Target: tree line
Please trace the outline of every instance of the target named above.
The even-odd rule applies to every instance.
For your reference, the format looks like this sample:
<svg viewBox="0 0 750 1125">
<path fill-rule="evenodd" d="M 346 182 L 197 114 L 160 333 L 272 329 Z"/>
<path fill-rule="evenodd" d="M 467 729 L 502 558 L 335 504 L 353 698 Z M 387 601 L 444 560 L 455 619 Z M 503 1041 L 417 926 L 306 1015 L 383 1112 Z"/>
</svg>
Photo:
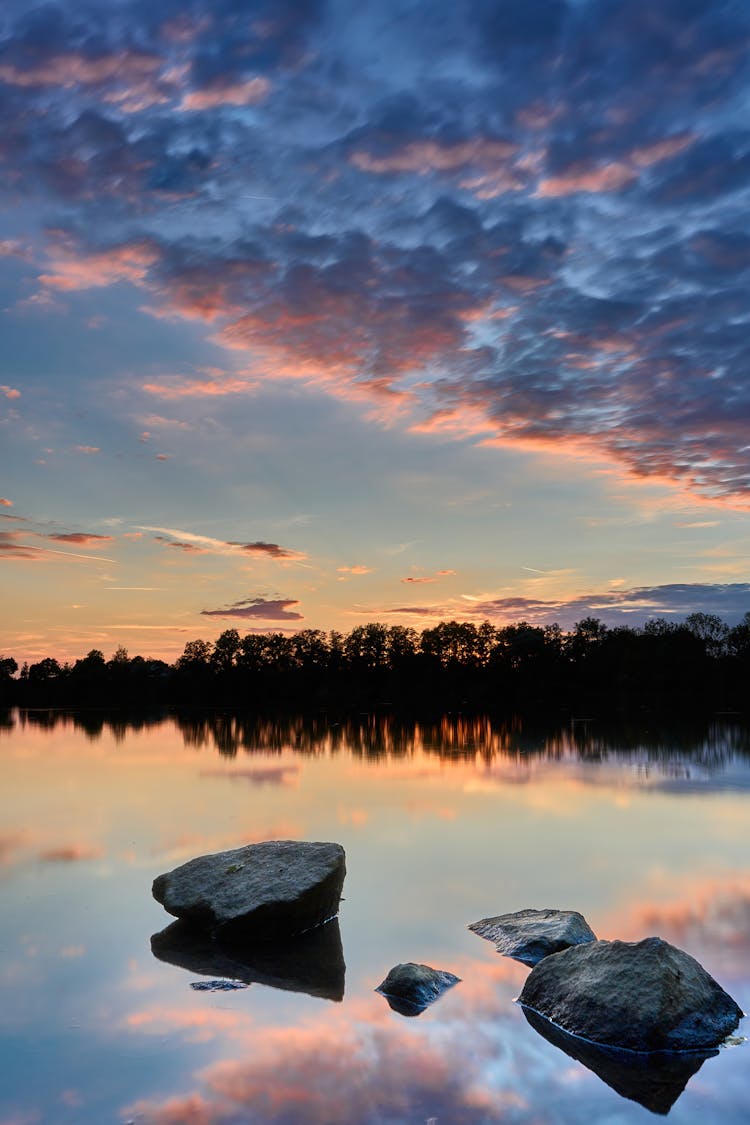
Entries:
<svg viewBox="0 0 750 1125">
<path fill-rule="evenodd" d="M 748 708 L 748 675 L 750 671 L 750 612 L 733 628 L 712 614 L 694 613 L 681 622 L 656 617 L 641 627 L 608 626 L 596 617 L 586 617 L 566 632 L 556 624 L 541 626 L 522 622 L 501 626 L 449 621 L 418 631 L 407 626 L 369 623 L 345 632 L 306 629 L 290 634 L 277 632 L 241 634 L 236 628 L 226 629 L 215 641 L 191 640 L 175 663 L 134 656 L 121 647 L 108 660 L 97 648 L 70 664 L 48 657 L 20 668 L 12 657 L 0 658 L 0 701 L 7 706 L 197 705 L 290 710 L 317 708 L 363 709 L 382 706 L 423 711 L 482 708 L 499 711 L 562 710 L 583 717 L 589 711 L 674 708 L 743 711 Z"/>
</svg>

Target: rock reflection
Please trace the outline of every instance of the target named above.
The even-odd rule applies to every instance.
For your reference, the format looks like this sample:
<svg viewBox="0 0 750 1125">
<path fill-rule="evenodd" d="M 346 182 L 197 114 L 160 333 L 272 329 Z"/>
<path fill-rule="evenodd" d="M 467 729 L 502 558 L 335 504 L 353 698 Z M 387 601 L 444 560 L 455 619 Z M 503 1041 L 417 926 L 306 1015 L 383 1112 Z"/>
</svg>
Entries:
<svg viewBox="0 0 750 1125">
<path fill-rule="evenodd" d="M 623 1097 L 636 1102 L 655 1114 L 666 1115 L 683 1092 L 690 1078 L 699 1071 L 706 1059 L 718 1055 L 718 1049 L 678 1053 L 658 1052 L 643 1054 L 602 1047 L 567 1033 L 530 1009 L 522 1008 L 526 1019 L 533 1029 L 549 1042 L 596 1074 L 601 1080 Z"/>
<path fill-rule="evenodd" d="M 248 946 L 216 942 L 203 932 L 182 921 L 175 922 L 151 938 L 152 953 L 157 959 L 211 978 L 225 978 L 250 984 L 257 983 L 288 991 L 305 993 L 318 998 L 341 1002 L 345 988 L 345 964 L 338 920 L 334 919 L 286 943 Z"/>
</svg>

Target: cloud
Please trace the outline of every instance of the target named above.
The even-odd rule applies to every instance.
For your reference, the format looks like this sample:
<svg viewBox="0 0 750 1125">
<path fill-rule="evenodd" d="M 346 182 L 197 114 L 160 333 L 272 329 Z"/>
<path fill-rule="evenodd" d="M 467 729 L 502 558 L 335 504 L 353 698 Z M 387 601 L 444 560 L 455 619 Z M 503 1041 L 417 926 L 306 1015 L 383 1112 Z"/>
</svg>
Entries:
<svg viewBox="0 0 750 1125">
<path fill-rule="evenodd" d="M 487 597 L 462 595 L 462 601 L 453 600 L 440 604 L 399 606 L 391 608 L 378 608 L 377 614 L 395 614 L 427 619 L 489 620 L 502 625 L 524 621 L 534 625 L 544 625 L 556 622 L 567 630 L 585 617 L 595 617 L 612 626 L 621 625 L 637 628 L 650 619 L 664 617 L 678 621 L 695 612 L 714 614 L 731 623 L 738 623 L 750 609 L 750 583 L 703 584 L 695 583 L 677 583 L 646 587 L 623 588 L 618 584 L 602 592 L 559 598 L 525 596 Z M 362 608 L 357 611 L 372 614 L 372 609 Z"/>
<path fill-rule="evenodd" d="M 304 620 L 303 615 L 290 608 L 300 604 L 299 600 L 289 599 L 266 599 L 262 597 L 256 597 L 242 600 L 224 608 L 200 611 L 202 615 L 212 617 L 229 617 L 243 619 L 257 619 L 286 622 Z"/>
<path fill-rule="evenodd" d="M 0 385 L 0 393 L 6 398 L 12 400 L 17 399 L 21 397 L 21 393 L 19 390 L 8 385 Z"/>
<path fill-rule="evenodd" d="M 142 389 L 148 393 L 166 399 L 195 398 L 211 398 L 237 394 L 246 394 L 257 388 L 257 382 L 242 378 L 233 378 L 229 375 L 201 380 L 179 379 L 155 383 L 151 382 L 143 384 Z"/>
<path fill-rule="evenodd" d="M 244 543 L 230 540 L 228 545 L 238 547 L 243 553 L 265 557 L 277 560 L 300 560 L 306 558 L 305 554 L 282 547 L 275 543 L 259 541 Z"/>
<path fill-rule="evenodd" d="M 27 559 L 36 560 L 42 558 L 44 554 L 44 550 L 18 542 L 23 533 L 19 531 L 10 532 L 0 532 L 0 558 L 18 559 L 22 560 Z"/>
<path fill-rule="evenodd" d="M 123 281 L 134 283 L 142 282 L 147 274 L 148 268 L 156 259 L 156 250 L 147 242 L 136 242 L 87 253 L 78 251 L 69 239 L 61 241 L 50 257 L 48 269 L 53 272 L 40 273 L 39 280 L 45 286 L 64 291 L 82 290 L 107 286 Z"/>
<path fill-rule="evenodd" d="M 101 452 L 101 448 L 100 447 L 85 445 L 78 445 L 74 447 L 74 451 L 85 454 L 97 454 Z"/>
<path fill-rule="evenodd" d="M 200 546 L 194 543 L 177 540 L 172 540 L 160 535 L 155 535 L 155 540 L 162 543 L 167 547 L 179 550 L 188 553 L 204 554 L 209 553 L 209 548 Z"/>
<path fill-rule="evenodd" d="M 114 78 L 121 80 L 128 74 L 131 78 L 140 77 L 153 73 L 161 64 L 161 60 L 150 56 L 123 52 L 118 54 L 89 57 L 74 53 L 53 55 L 47 57 L 43 63 L 23 67 L 0 63 L 0 81 L 12 86 L 28 87 L 43 86 L 52 86 L 65 89 L 77 85 L 101 85 Z"/>
<path fill-rule="evenodd" d="M 142 530 L 160 532 L 154 538 L 166 546 L 189 552 L 211 553 L 230 555 L 239 555 L 263 558 L 283 562 L 292 562 L 304 560 L 307 556 L 302 552 L 287 548 L 275 543 L 258 540 L 250 542 L 224 540 L 176 529 L 148 526 L 144 526 Z"/>
<path fill-rule="evenodd" d="M 110 535 L 102 535 L 90 533 L 47 533 L 46 538 L 59 542 L 82 546 L 94 546 L 114 541 L 114 537 Z"/>
<path fill-rule="evenodd" d="M 370 567 L 360 564 L 356 564 L 351 566 L 340 566 L 336 568 L 338 573 L 356 576 L 360 576 L 372 573 L 374 571 Z"/>
<path fill-rule="evenodd" d="M 4 497 L 0 497 L 0 506 L 9 507 L 13 507 L 13 501 L 9 499 Z"/>
<path fill-rule="evenodd" d="M 429 584 L 437 582 L 442 578 L 455 575 L 457 571 L 450 569 L 437 570 L 433 575 L 415 575 L 404 577 L 400 581 L 407 584 Z"/>
<path fill-rule="evenodd" d="M 229 82 L 218 82 L 209 87 L 192 91 L 184 96 L 179 107 L 182 111 L 198 111 L 224 106 L 243 106 L 256 104 L 266 99 L 270 90 L 270 83 L 265 77 L 254 77 L 243 81 Z"/>
<path fill-rule="evenodd" d="M 21 542 L 29 533 L 19 530 L 4 532 L 0 532 L 0 558 L 36 561 L 71 559 L 99 562 L 115 562 L 111 559 L 103 556 L 92 556 L 70 551 L 63 551 L 47 547 L 38 547 L 29 543 Z M 57 536 L 42 536 L 52 538 Z"/>
</svg>

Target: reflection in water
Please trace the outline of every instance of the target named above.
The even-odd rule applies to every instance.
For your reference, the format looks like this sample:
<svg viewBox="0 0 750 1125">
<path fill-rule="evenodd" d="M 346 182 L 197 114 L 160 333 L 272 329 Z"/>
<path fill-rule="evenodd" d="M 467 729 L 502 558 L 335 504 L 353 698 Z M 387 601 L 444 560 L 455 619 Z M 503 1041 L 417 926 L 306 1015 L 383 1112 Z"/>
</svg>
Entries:
<svg viewBox="0 0 750 1125">
<path fill-rule="evenodd" d="M 624 1098 L 638 1102 L 653 1113 L 666 1115 L 684 1090 L 691 1077 L 698 1072 L 706 1059 L 718 1055 L 718 1049 L 675 1053 L 655 1052 L 650 1054 L 619 1051 L 615 1049 L 602 1047 L 566 1032 L 531 1009 L 522 1007 L 526 1020 L 541 1036 L 595 1073 L 604 1082 Z"/>
<path fill-rule="evenodd" d="M 270 755 L 293 752 L 311 756 L 336 756 L 342 752 L 367 761 L 407 759 L 421 753 L 444 759 L 492 762 L 499 759 L 518 761 L 571 759 L 591 763 L 618 762 L 635 754 L 645 765 L 658 762 L 663 772 L 678 779 L 690 775 L 686 760 L 708 771 L 719 770 L 734 757 L 750 758 L 750 727 L 741 722 L 691 720 L 685 722 L 645 720 L 643 725 L 587 721 L 536 724 L 524 718 L 498 719 L 485 715 L 448 714 L 429 721 L 408 719 L 387 713 L 337 717 L 322 712 L 313 716 L 290 715 L 266 717 L 254 713 L 159 711 L 137 714 L 91 710 L 69 711 L 40 709 L 5 712 L 8 722 L 0 722 L 0 734 L 28 726 L 50 731 L 63 727 L 82 732 L 93 741 L 108 733 L 119 743 L 131 732 L 147 731 L 169 720 L 176 725 L 187 748 L 216 750 L 223 757 L 234 757 L 240 752 Z"/>
<path fill-rule="evenodd" d="M 544 727 L 459 714 L 417 724 L 389 715 L 262 718 L 230 713 L 144 714 L 13 712 L 11 733 L 0 717 L 0 759 L 5 819 L 0 825 L 0 869 L 4 907 L 0 921 L 0 1051 L 5 1061 L 0 1120 L 83 1125 L 133 1118 L 143 1125 L 412 1125 L 435 1119 L 442 1125 L 578 1125 L 585 1121 L 634 1125 L 672 1105 L 674 1125 L 724 1125 L 745 1120 L 750 1089 L 745 1051 L 722 1051 L 693 1078 L 702 1058 L 675 1059 L 675 1068 L 623 1066 L 611 1057 L 569 1056 L 528 1026 L 514 998 L 526 973 L 468 932 L 469 919 L 551 903 L 583 910 L 599 935 L 634 940 L 655 932 L 697 957 L 745 1008 L 750 1008 L 750 872 L 746 846 L 750 791 L 748 734 L 737 722 L 638 729 L 579 723 Z M 343 919 L 346 971 L 337 926 L 315 935 L 332 943 L 328 954 L 218 947 L 174 923 L 147 947 L 148 935 L 167 923 L 148 892 L 154 875 L 192 856 L 270 838 L 340 839 L 352 861 Z M 396 1016 L 373 988 L 404 954 L 459 972 L 463 982 L 415 1020 Z M 249 988 L 221 993 L 189 986 L 241 979 Z"/>
<path fill-rule="evenodd" d="M 328 1000 L 341 1001 L 344 995 L 345 965 L 338 919 L 333 919 L 286 943 L 248 946 L 216 942 L 200 930 L 182 921 L 175 922 L 151 938 L 151 949 L 156 958 L 196 973 L 214 978 L 221 977 L 241 981 L 247 984 L 258 983 L 286 991 L 301 992 Z"/>
</svg>

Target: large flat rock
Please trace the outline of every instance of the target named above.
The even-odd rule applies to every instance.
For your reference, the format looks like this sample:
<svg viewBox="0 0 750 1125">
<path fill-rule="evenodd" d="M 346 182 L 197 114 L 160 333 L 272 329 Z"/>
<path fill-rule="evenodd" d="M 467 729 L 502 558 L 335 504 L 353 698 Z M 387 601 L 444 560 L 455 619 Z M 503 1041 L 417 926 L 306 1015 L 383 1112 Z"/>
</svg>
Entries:
<svg viewBox="0 0 750 1125">
<path fill-rule="evenodd" d="M 152 888 L 153 895 L 169 913 L 223 940 L 277 941 L 287 939 L 319 925 L 337 914 L 346 870 L 344 849 L 339 844 L 324 842 L 268 841 L 224 852 L 198 857 L 156 878 Z"/>
<path fill-rule="evenodd" d="M 520 911 L 482 919 L 468 926 L 471 931 L 494 943 L 499 952 L 532 967 L 547 956 L 575 945 L 595 941 L 596 936 L 582 915 L 576 911 L 546 908 L 542 909 L 525 909 Z"/>
<path fill-rule="evenodd" d="M 743 1013 L 737 1004 L 693 957 L 655 936 L 634 943 L 598 941 L 573 947 L 542 959 L 528 976 L 518 1002 L 552 1021 L 566 1032 L 600 1044 L 642 1052 L 702 1050 L 717 1046 L 736 1028 Z"/>
</svg>

